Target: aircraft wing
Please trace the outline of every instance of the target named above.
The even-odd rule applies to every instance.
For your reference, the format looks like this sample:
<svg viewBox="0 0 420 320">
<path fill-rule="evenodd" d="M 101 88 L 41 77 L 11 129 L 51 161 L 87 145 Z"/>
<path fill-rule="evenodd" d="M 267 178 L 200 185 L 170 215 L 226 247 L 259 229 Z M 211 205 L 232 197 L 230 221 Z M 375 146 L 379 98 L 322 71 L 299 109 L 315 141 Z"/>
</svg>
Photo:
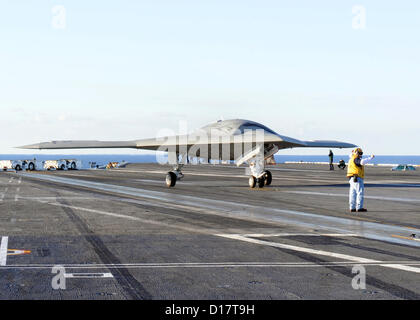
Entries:
<svg viewBox="0 0 420 320">
<path fill-rule="evenodd" d="M 20 149 L 37 149 L 41 150 L 46 149 L 84 149 L 127 148 L 151 150 L 163 150 L 170 147 L 182 145 L 186 145 L 191 146 L 196 144 L 200 140 L 186 136 L 170 136 L 172 137 L 167 137 L 147 139 L 127 141 L 108 141 L 86 140 L 53 141 L 49 142 L 44 142 L 18 147 Z M 206 145 L 214 143 L 211 141 L 207 141 Z"/>
<path fill-rule="evenodd" d="M 49 142 L 44 142 L 18 147 L 20 149 L 36 149 L 40 150 L 47 149 L 90 149 L 123 148 L 141 149 L 150 150 L 163 150 L 175 146 L 186 145 L 191 146 L 200 142 L 196 137 L 189 137 L 185 135 L 183 136 L 176 136 L 166 137 L 147 139 L 127 141 L 108 141 L 86 140 L 53 141 Z M 210 140 L 205 143 L 210 145 L 216 142 Z M 218 139 L 216 143 L 220 143 Z"/>
<path fill-rule="evenodd" d="M 100 148 L 137 148 L 136 141 L 52 141 L 50 142 L 45 142 L 19 147 L 17 148 L 24 149 L 75 149 Z"/>
<path fill-rule="evenodd" d="M 353 148 L 357 147 L 356 145 L 344 142 L 337 141 L 321 140 L 315 140 L 313 141 L 302 141 L 305 145 L 302 147 L 322 148 Z"/>
<path fill-rule="evenodd" d="M 197 144 L 200 145 L 202 144 L 199 139 L 186 136 L 175 136 L 171 137 L 167 137 L 128 141 L 106 141 L 86 140 L 57 141 L 45 142 L 19 147 L 21 149 L 96 149 L 105 148 L 127 148 L 153 150 L 161 150 L 167 147 L 183 145 L 193 146 Z M 335 141 L 318 140 L 312 141 L 301 141 L 288 137 L 268 134 L 263 139 L 265 144 L 275 144 L 281 149 L 297 147 L 330 148 L 353 148 L 357 146 L 349 143 Z M 217 138 L 214 142 L 211 138 L 205 142 L 204 145 L 217 145 L 225 143 L 231 144 L 235 144 L 234 140 L 228 139 L 223 142 Z"/>
</svg>

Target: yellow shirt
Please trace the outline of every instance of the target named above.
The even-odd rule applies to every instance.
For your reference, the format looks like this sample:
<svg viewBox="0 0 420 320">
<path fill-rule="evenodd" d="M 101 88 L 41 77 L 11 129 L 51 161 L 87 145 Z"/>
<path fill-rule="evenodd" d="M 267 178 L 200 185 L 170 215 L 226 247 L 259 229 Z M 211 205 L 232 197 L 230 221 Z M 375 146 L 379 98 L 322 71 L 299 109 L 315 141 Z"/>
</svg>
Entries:
<svg viewBox="0 0 420 320">
<path fill-rule="evenodd" d="M 364 179 L 365 173 L 364 166 L 362 165 L 358 166 L 355 164 L 355 160 L 357 157 L 357 155 L 353 155 L 349 162 L 348 167 L 347 177 L 357 176 L 363 179 Z"/>
</svg>

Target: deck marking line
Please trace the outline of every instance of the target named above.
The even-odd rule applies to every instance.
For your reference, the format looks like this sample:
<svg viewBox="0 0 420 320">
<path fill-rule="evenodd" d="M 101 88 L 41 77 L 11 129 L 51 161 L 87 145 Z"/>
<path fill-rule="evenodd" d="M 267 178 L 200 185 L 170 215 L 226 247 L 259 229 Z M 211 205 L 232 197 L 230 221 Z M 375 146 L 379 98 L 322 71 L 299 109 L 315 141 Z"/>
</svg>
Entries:
<svg viewBox="0 0 420 320">
<path fill-rule="evenodd" d="M 271 234 L 237 234 L 244 237 L 256 238 L 275 237 L 291 237 L 295 236 L 322 237 L 358 237 L 358 235 L 357 234 L 343 233 L 344 234 L 338 233 L 325 233 L 321 234 L 303 233 L 275 233 Z"/>
<path fill-rule="evenodd" d="M 312 268 L 332 266 L 350 267 L 355 265 L 355 261 L 346 261 L 340 262 L 334 261 L 317 263 L 307 262 L 214 262 L 192 263 L 137 263 L 115 264 L 104 264 L 80 265 L 76 264 L 62 265 L 66 269 L 76 269 L 85 270 L 105 268 L 110 269 L 128 268 L 135 269 L 184 268 L 262 268 L 267 267 L 271 268 L 280 267 L 284 268 L 291 267 Z M 375 263 L 356 263 L 361 265 L 368 266 L 399 265 L 416 266 L 420 266 L 420 261 L 379 261 Z M 31 265 L 8 265 L 0 269 L 50 269 L 55 265 L 43 264 L 35 264 Z M 91 272 L 90 273 L 82 274 L 82 277 L 95 276 L 103 277 L 103 273 Z M 77 273 L 73 273 L 73 275 L 81 275 Z"/>
<path fill-rule="evenodd" d="M 420 239 L 415 238 L 411 237 L 402 236 L 398 235 L 391 235 L 391 237 L 393 237 L 403 239 L 416 241 L 420 241 Z"/>
<path fill-rule="evenodd" d="M 8 244 L 8 238 L 7 236 L 3 236 L 1 239 L 0 252 L 0 266 L 6 266 L 7 257 L 7 253 L 8 249 L 7 250 Z"/>
<path fill-rule="evenodd" d="M 113 273 L 66 273 L 64 274 L 65 278 L 113 278 L 115 277 L 111 274 Z"/>
<path fill-rule="evenodd" d="M 313 195 L 323 196 L 338 197 L 348 197 L 348 194 L 325 193 L 318 192 L 304 191 L 303 191 L 283 191 L 281 192 L 294 194 Z M 365 196 L 366 199 L 379 200 L 391 201 L 406 202 L 420 202 L 420 199 L 404 198 L 389 197 L 377 196 Z"/>
<path fill-rule="evenodd" d="M 10 256 L 17 255 L 31 254 L 31 251 L 29 250 L 10 249 L 8 249 L 8 254 L 6 254 Z"/>
</svg>

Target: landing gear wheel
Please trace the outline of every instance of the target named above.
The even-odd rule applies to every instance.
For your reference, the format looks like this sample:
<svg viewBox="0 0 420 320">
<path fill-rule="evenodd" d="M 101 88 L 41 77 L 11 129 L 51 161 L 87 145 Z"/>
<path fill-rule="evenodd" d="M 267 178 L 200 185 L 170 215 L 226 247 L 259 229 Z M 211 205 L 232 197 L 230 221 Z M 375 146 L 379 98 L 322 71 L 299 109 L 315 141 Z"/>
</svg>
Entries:
<svg viewBox="0 0 420 320">
<path fill-rule="evenodd" d="M 265 183 L 265 179 L 263 175 L 262 177 L 258 178 L 257 181 L 258 188 L 264 188 Z"/>
<path fill-rule="evenodd" d="M 23 168 L 19 165 L 16 165 L 15 170 L 17 171 L 21 171 L 22 169 Z"/>
<path fill-rule="evenodd" d="M 270 184 L 271 186 L 272 180 L 272 175 L 270 171 L 265 171 L 264 174 L 265 185 L 269 186 Z"/>
<path fill-rule="evenodd" d="M 60 168 L 60 170 L 64 170 L 63 171 L 65 170 L 65 166 L 63 163 Z"/>
<path fill-rule="evenodd" d="M 168 172 L 167 176 L 166 177 L 166 183 L 167 187 L 174 187 L 176 185 L 177 177 L 175 173 L 173 172 Z"/>
<path fill-rule="evenodd" d="M 77 163 L 73 162 L 71 164 L 71 170 L 76 170 L 76 164 Z"/>
<path fill-rule="evenodd" d="M 35 166 L 34 163 L 30 162 L 32 163 L 29 163 L 28 168 L 29 171 L 34 171 L 35 170 Z"/>
<path fill-rule="evenodd" d="M 253 176 L 252 175 L 249 179 L 249 187 L 251 188 L 255 188 L 256 186 L 257 181 L 255 177 Z"/>
</svg>

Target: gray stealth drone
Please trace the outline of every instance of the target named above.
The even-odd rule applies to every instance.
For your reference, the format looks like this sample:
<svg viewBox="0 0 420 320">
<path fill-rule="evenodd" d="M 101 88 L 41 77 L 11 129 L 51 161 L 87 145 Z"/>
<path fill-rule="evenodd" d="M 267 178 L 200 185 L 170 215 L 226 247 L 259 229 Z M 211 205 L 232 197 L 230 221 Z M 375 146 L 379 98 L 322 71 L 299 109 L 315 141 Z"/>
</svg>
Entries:
<svg viewBox="0 0 420 320">
<path fill-rule="evenodd" d="M 183 176 L 181 169 L 188 156 L 202 158 L 209 160 L 234 160 L 238 166 L 247 162 L 251 170 L 249 184 L 252 189 L 257 186 L 261 188 L 271 184 L 272 176 L 270 172 L 264 169 L 264 160 L 269 158 L 282 149 L 301 147 L 324 148 L 355 148 L 356 145 L 344 142 L 319 140 L 315 141 L 304 141 L 281 135 L 261 124 L 252 121 L 236 119 L 220 121 L 206 126 L 190 134 L 129 141 L 53 141 L 18 147 L 24 149 L 76 149 L 99 148 L 128 148 L 161 151 L 169 152 L 169 162 L 174 165 L 174 169 L 166 175 L 166 183 L 168 187 L 173 187 Z M 178 161 L 181 154 L 182 160 Z"/>
</svg>

